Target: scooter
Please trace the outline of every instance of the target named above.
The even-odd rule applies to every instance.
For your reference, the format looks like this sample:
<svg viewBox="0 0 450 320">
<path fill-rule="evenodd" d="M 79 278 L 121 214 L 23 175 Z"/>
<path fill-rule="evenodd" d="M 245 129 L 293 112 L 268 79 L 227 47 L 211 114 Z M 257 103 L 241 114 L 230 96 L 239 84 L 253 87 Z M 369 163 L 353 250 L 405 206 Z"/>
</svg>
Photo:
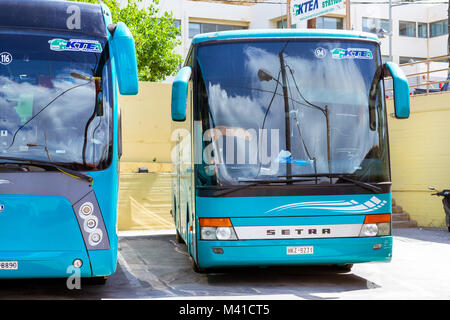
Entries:
<svg viewBox="0 0 450 320">
<path fill-rule="evenodd" d="M 430 195 L 442 196 L 443 198 L 443 202 L 444 210 L 446 214 L 446 225 L 449 232 L 450 232 L 450 190 L 446 190 L 440 191 L 440 192 L 433 187 L 431 186 L 428 187 L 429 190 L 438 191 L 437 193 L 434 193 Z"/>
</svg>

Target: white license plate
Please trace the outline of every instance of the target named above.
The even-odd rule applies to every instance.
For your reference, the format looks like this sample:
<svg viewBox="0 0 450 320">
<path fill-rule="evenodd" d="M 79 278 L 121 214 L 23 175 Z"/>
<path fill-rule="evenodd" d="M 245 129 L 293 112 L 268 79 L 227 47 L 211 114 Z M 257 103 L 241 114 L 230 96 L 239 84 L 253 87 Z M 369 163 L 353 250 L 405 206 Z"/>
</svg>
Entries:
<svg viewBox="0 0 450 320">
<path fill-rule="evenodd" d="M 312 246 L 298 246 L 294 247 L 287 247 L 287 255 L 299 255 L 310 254 L 314 254 L 314 247 Z"/>
<path fill-rule="evenodd" d="M 0 270 L 18 270 L 18 261 L 0 261 Z"/>
</svg>

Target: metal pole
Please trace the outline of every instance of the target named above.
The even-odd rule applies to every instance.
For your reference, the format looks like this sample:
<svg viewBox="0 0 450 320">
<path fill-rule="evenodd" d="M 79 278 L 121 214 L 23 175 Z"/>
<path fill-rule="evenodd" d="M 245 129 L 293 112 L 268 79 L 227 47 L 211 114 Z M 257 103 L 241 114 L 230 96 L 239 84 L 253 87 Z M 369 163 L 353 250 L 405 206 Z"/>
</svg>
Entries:
<svg viewBox="0 0 450 320">
<path fill-rule="evenodd" d="M 346 0 L 346 28 L 347 30 L 351 30 L 351 26 L 350 9 L 350 0 Z"/>
<path fill-rule="evenodd" d="M 291 27 L 291 12 L 290 8 L 291 0 L 287 0 L 287 6 L 286 10 L 287 8 L 286 14 L 287 12 L 287 28 L 290 29 Z"/>
<path fill-rule="evenodd" d="M 328 169 L 330 176 L 330 184 L 332 183 L 331 170 L 331 133 L 330 129 L 329 112 L 328 105 L 325 106 L 325 111 L 324 113 L 326 117 L 327 135 L 327 155 L 328 165 Z"/>
<path fill-rule="evenodd" d="M 290 125 L 290 114 L 289 101 L 287 84 L 286 69 L 284 60 L 283 51 L 279 53 L 281 69 L 283 92 L 284 99 L 285 115 L 285 136 L 286 150 L 291 152 L 291 138 L 290 134 L 291 130 Z M 288 180 L 292 180 L 292 172 L 291 163 L 287 161 L 286 166 L 286 175 Z"/>
<path fill-rule="evenodd" d="M 392 12 L 392 0 L 389 0 L 389 23 L 390 27 L 389 34 L 389 59 L 392 63 L 393 60 L 392 51 L 392 39 L 393 29 Z"/>
</svg>

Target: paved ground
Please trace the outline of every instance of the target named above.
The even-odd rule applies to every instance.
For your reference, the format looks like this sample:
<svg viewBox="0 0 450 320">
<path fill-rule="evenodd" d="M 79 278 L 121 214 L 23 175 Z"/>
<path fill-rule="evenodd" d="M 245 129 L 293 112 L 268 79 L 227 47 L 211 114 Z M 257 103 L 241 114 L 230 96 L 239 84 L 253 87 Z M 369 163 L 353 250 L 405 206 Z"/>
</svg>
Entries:
<svg viewBox="0 0 450 320">
<path fill-rule="evenodd" d="M 352 272 L 343 274 L 326 267 L 309 267 L 252 269 L 235 269 L 220 273 L 205 275 L 197 274 L 193 272 L 184 246 L 177 244 L 173 235 L 125 236 L 120 238 L 119 265 L 117 271 L 104 286 L 87 285 L 83 281 L 81 290 L 67 290 L 65 279 L 57 280 L 0 280 L 0 298 L 21 299 L 173 299 L 181 298 L 186 299 L 238 299 L 242 298 L 257 299 L 450 299 L 450 283 L 448 275 L 450 268 L 450 233 L 437 229 L 395 229 L 393 259 L 391 263 L 371 263 L 355 265 Z"/>
<path fill-rule="evenodd" d="M 172 206 L 172 175 L 167 173 L 150 173 L 146 174 L 138 173 L 121 173 L 120 177 L 118 211 L 119 212 L 118 223 L 119 230 L 158 230 L 162 229 L 173 228 L 173 219 L 170 213 Z"/>
</svg>

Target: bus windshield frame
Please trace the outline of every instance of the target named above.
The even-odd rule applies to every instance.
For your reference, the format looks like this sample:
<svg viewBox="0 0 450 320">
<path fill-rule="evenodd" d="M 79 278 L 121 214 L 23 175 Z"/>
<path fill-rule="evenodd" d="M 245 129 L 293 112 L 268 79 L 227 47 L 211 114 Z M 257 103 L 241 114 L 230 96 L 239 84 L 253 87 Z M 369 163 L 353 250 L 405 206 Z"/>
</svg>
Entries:
<svg viewBox="0 0 450 320">
<path fill-rule="evenodd" d="M 3 54 L 9 56 L 9 63 L 0 63 L 0 163 L 9 163 L 8 157 L 33 161 L 46 162 L 66 168 L 79 171 L 94 171 L 107 169 L 112 164 L 113 146 L 113 93 L 109 51 L 106 37 L 54 32 L 33 31 L 21 32 L 1 31 L 0 38 L 1 43 L 8 43 L 8 47 L 3 49 Z M 12 167 L 2 166 L 2 171 Z"/>
<path fill-rule="evenodd" d="M 376 77 L 377 70 L 382 66 L 379 44 L 375 41 L 344 39 L 323 39 L 269 39 L 221 41 L 197 44 L 191 62 L 193 69 L 193 93 L 194 143 L 202 146 L 195 156 L 195 176 L 197 186 L 238 186 L 252 184 L 288 181 L 295 179 L 295 184 L 333 184 L 354 181 L 369 183 L 390 183 L 390 167 L 386 109 L 383 80 Z M 369 104 L 371 86 L 376 87 L 375 103 Z"/>
</svg>

